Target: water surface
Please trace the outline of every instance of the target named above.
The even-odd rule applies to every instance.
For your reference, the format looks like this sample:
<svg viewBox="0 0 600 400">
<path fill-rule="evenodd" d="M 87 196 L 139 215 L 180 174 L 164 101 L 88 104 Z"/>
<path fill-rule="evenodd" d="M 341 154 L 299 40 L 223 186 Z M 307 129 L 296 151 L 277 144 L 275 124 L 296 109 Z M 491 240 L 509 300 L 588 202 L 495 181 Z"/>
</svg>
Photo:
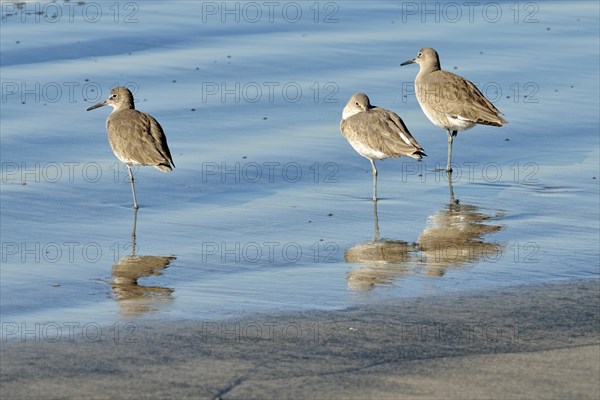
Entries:
<svg viewBox="0 0 600 400">
<path fill-rule="evenodd" d="M 271 20 L 266 8 L 257 20 L 251 14 L 229 15 L 219 8 L 205 9 L 198 2 L 119 3 L 119 15 L 100 2 L 101 16 L 96 22 L 89 3 L 69 5 L 74 17 L 70 20 L 66 4 L 27 3 L 22 9 L 3 1 L 2 57 L 1 308 L 4 321 L 114 321 L 123 317 L 208 319 L 262 312 L 344 308 L 394 297 L 411 297 L 577 278 L 597 278 L 599 270 L 598 18 L 597 2 L 492 3 L 503 12 L 499 18 L 476 9 L 471 19 L 466 8 L 457 19 L 447 4 L 430 15 L 400 2 L 293 2 L 280 5 L 302 9 L 300 18 L 276 12 Z M 443 67 L 475 81 L 511 123 L 502 128 L 478 127 L 460 134 L 455 142 L 455 173 L 451 187 L 445 173 L 446 133 L 431 124 L 422 113 L 410 87 L 419 68 L 398 66 L 426 45 L 438 49 Z M 138 202 L 135 256 L 130 255 L 134 217 L 126 171 L 109 150 L 104 125 L 109 109 L 86 112 L 87 106 L 104 99 L 114 84 L 132 87 L 138 108 L 157 117 L 166 132 L 177 169 L 168 175 L 147 167 L 136 172 Z M 398 112 L 429 156 L 421 163 L 406 159 L 379 161 L 378 221 L 374 220 L 369 162 L 355 153 L 338 131 L 341 109 L 352 93 L 366 91 L 373 103 Z M 376 222 L 381 240 L 373 242 Z"/>
</svg>

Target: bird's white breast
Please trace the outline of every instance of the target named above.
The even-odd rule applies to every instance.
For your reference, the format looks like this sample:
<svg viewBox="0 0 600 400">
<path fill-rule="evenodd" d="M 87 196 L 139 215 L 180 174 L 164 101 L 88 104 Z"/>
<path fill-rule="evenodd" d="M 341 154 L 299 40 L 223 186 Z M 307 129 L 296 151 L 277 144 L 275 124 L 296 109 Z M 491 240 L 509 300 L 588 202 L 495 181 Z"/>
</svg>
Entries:
<svg viewBox="0 0 600 400">
<path fill-rule="evenodd" d="M 379 160 L 387 158 L 388 156 L 382 152 L 376 150 L 366 145 L 360 141 L 356 140 L 348 139 L 348 141 L 355 151 L 360 154 L 360 155 L 369 159 L 375 159 Z"/>
<path fill-rule="evenodd" d="M 434 110 L 430 110 L 428 106 L 419 100 L 419 103 L 423 112 L 432 123 L 437 126 L 443 129 L 449 129 L 455 131 L 462 131 L 467 130 L 477 125 L 473 122 L 465 120 L 459 117 L 455 118 L 450 117 L 441 113 L 435 112 Z"/>
</svg>

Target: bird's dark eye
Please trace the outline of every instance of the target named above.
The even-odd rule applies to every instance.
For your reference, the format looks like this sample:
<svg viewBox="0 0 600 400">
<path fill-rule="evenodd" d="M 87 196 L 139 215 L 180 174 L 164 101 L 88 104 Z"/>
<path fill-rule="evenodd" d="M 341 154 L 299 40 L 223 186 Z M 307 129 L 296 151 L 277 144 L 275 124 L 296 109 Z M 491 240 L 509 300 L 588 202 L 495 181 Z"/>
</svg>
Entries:
<svg viewBox="0 0 600 400">
<path fill-rule="evenodd" d="M 355 105 L 359 106 L 359 103 L 357 102 L 356 101 Z"/>
<path fill-rule="evenodd" d="M 421 57 L 422 55 L 422 54 L 420 51 L 417 56 L 417 57 Z"/>
<path fill-rule="evenodd" d="M 117 98 L 117 94 L 113 94 L 112 96 L 111 94 L 111 98 L 114 98 L 112 99 Z"/>
</svg>

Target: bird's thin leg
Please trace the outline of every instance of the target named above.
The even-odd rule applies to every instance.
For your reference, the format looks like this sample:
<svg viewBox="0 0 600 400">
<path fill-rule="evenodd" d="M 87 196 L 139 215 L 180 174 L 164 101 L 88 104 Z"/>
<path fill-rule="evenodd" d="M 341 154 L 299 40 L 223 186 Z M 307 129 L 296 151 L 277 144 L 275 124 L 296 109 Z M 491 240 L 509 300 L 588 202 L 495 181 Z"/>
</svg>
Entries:
<svg viewBox="0 0 600 400">
<path fill-rule="evenodd" d="M 454 136 L 458 135 L 457 134 L 457 131 L 450 132 L 452 131 L 448 130 L 447 132 L 448 136 L 448 158 L 446 171 L 448 172 L 452 172 L 451 160 L 452 158 L 452 148 Z"/>
<path fill-rule="evenodd" d="M 377 169 L 376 169 L 374 161 L 371 159 L 370 160 L 372 166 L 373 182 L 373 201 L 376 202 L 377 200 Z"/>
<path fill-rule="evenodd" d="M 377 205 L 377 201 L 375 201 L 373 202 L 374 206 L 374 241 L 380 240 L 379 239 L 380 232 L 379 229 L 378 216 Z"/>
<path fill-rule="evenodd" d="M 131 237 L 131 256 L 135 255 L 136 245 L 136 231 L 137 219 L 137 215 L 138 209 L 134 207 L 134 214 L 133 227 Z"/>
<path fill-rule="evenodd" d="M 139 208 L 136 197 L 134 185 L 134 180 L 132 172 L 131 167 L 129 164 L 125 164 L 127 165 L 129 174 L 132 191 L 133 196 L 134 208 L 137 209 Z"/>
<path fill-rule="evenodd" d="M 449 191 L 450 197 L 449 204 L 454 204 L 455 201 L 454 197 L 453 184 L 452 177 L 452 173 L 451 171 L 447 171 L 447 175 L 449 186 Z"/>
</svg>

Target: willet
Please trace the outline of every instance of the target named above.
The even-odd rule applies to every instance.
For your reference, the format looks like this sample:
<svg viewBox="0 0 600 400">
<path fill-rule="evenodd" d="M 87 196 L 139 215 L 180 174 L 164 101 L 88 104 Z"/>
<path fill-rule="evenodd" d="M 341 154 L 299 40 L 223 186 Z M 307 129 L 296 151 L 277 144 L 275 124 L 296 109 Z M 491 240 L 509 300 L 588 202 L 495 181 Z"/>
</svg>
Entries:
<svg viewBox="0 0 600 400">
<path fill-rule="evenodd" d="M 400 117 L 392 111 L 371 105 L 368 96 L 362 93 L 356 93 L 350 99 L 344 108 L 340 129 L 352 147 L 362 156 L 370 160 L 372 168 L 373 180 L 373 201 L 377 201 L 377 171 L 374 160 L 381 160 L 390 157 L 397 158 L 401 156 L 408 156 L 419 160 L 426 155 L 422 148 L 412 136 Z"/>
<path fill-rule="evenodd" d="M 420 65 L 420 70 L 415 79 L 415 90 L 417 99 L 424 113 L 432 123 L 441 128 L 447 130 L 448 138 L 448 152 L 447 171 L 451 172 L 452 144 L 457 132 L 469 129 L 478 124 L 500 127 L 508 122 L 501 117 L 501 112 L 483 95 L 473 83 L 455 74 L 441 69 L 438 54 L 433 48 L 422 48 L 416 57 L 401 64 L 401 66 L 416 63 Z"/>
<path fill-rule="evenodd" d="M 108 99 L 89 107 L 87 111 L 108 105 L 112 106 L 113 110 L 107 119 L 106 126 L 110 146 L 116 157 L 127 165 L 133 196 L 134 208 L 138 208 L 131 165 L 153 166 L 164 172 L 171 171 L 174 165 L 167 143 L 166 137 L 161 126 L 151 115 L 135 110 L 133 95 L 126 87 L 117 87 L 112 89 Z"/>
</svg>

